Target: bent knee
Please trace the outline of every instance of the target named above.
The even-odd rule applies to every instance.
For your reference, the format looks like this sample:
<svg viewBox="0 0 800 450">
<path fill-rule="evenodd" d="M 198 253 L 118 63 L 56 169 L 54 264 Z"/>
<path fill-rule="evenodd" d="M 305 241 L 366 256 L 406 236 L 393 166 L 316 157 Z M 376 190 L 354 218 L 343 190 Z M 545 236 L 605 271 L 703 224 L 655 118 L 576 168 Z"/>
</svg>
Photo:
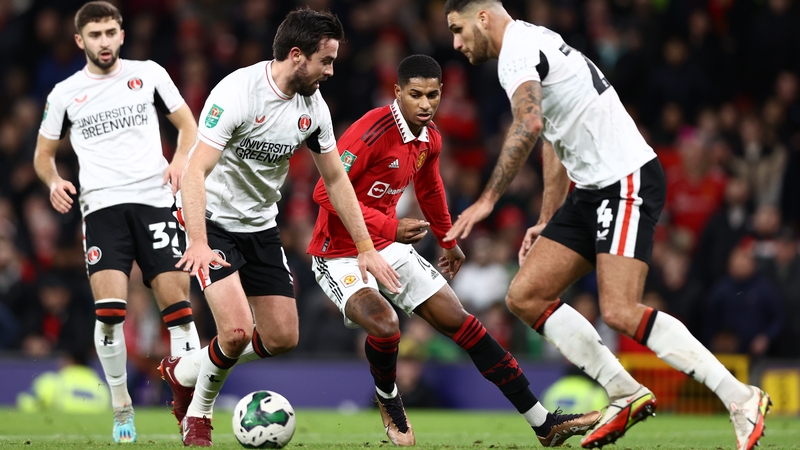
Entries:
<svg viewBox="0 0 800 450">
<path fill-rule="evenodd" d="M 285 353 L 287 353 L 292 350 L 297 346 L 299 339 L 299 332 L 296 330 L 291 330 L 289 331 L 285 331 L 275 336 L 271 336 L 267 339 L 262 338 L 262 343 L 273 356 Z"/>
<path fill-rule="evenodd" d="M 252 338 L 252 331 L 249 332 L 242 328 L 223 329 L 219 330 L 217 339 L 221 349 L 227 355 L 233 357 L 240 355 L 245 349 Z"/>
</svg>

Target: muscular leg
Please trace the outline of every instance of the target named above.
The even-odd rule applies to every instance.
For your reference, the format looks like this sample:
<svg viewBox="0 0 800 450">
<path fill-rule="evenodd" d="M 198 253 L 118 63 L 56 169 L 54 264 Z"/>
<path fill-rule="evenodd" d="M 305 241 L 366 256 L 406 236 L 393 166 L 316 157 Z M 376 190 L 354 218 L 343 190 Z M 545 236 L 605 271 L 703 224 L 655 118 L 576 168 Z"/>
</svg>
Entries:
<svg viewBox="0 0 800 450">
<path fill-rule="evenodd" d="M 694 337 L 682 323 L 670 315 L 639 304 L 643 291 L 644 282 L 648 269 L 647 265 L 642 261 L 612 254 L 599 254 L 598 259 L 598 281 L 600 292 L 600 306 L 603 319 L 609 326 L 649 347 L 663 360 L 682 372 L 689 374 L 698 381 L 704 383 L 719 396 L 727 408 L 731 409 L 731 403 L 743 403 L 753 394 L 748 387 L 734 378 L 732 374 Z"/>
<path fill-rule="evenodd" d="M 189 299 L 190 278 L 187 273 L 180 271 L 169 271 L 158 274 L 150 282 L 154 292 L 164 321 L 170 333 L 171 349 L 170 354 L 174 356 L 185 356 L 200 348 L 199 338 L 193 318 L 191 306 Z"/>
<path fill-rule="evenodd" d="M 638 389 L 639 385 L 623 368 L 617 359 L 602 342 L 596 330 L 584 317 L 567 305 L 561 304 L 558 298 L 566 288 L 593 269 L 591 263 L 576 252 L 559 243 L 540 236 L 534 244 L 520 271 L 513 280 L 506 299 L 509 309 L 556 346 L 566 358 L 604 386 L 611 397 L 625 395 Z"/>
<path fill-rule="evenodd" d="M 242 352 L 251 341 L 253 330 L 253 322 L 251 310 L 240 281 L 238 271 L 229 276 L 213 283 L 205 289 L 205 295 L 216 322 L 218 334 L 213 340 L 206 351 L 196 352 L 201 360 L 193 397 L 186 414 L 190 417 L 212 417 L 213 404 L 228 374 Z M 176 378 L 183 363 L 190 364 L 194 354 L 176 366 Z"/>
<path fill-rule="evenodd" d="M 361 326 L 368 334 L 365 343 L 365 354 L 370 365 L 370 371 L 373 377 L 378 394 L 386 398 L 394 398 L 397 393 L 395 382 L 398 347 L 400 336 L 399 320 L 395 311 L 386 299 L 381 296 L 377 290 L 368 287 L 364 287 L 352 295 L 345 304 L 345 312 L 347 318 Z"/>
<path fill-rule="evenodd" d="M 299 339 L 299 321 L 295 298 L 273 295 L 271 296 L 257 296 L 247 297 L 253 309 L 255 317 L 256 329 L 253 334 L 252 344 L 257 356 L 262 358 L 287 353 L 296 347 Z"/>
<path fill-rule="evenodd" d="M 125 318 L 128 278 L 124 272 L 117 270 L 102 270 L 91 275 L 90 282 L 96 306 L 96 318 L 94 336 L 94 344 L 110 388 L 113 408 L 118 409 L 131 404 L 131 399 L 127 387 L 126 360 L 127 356 L 123 325 Z"/>
</svg>

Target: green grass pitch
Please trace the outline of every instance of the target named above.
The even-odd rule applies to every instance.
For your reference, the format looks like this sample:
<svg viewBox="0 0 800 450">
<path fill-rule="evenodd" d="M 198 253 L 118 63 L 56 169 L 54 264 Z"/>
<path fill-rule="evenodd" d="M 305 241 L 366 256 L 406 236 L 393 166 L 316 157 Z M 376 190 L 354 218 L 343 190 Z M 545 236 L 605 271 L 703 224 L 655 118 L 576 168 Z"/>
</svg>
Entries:
<svg viewBox="0 0 800 450">
<path fill-rule="evenodd" d="M 407 411 L 417 436 L 417 447 L 423 449 L 510 449 L 541 448 L 532 431 L 519 415 L 507 412 L 477 411 L 412 410 Z M 0 448 L 17 448 L 76 449 L 117 447 L 111 440 L 111 414 L 99 415 L 22 414 L 11 408 L 0 408 Z M 633 427 L 625 437 L 606 449 L 693 449 L 726 450 L 735 448 L 733 429 L 726 416 L 659 415 Z M 297 430 L 289 448 L 300 449 L 363 449 L 392 447 L 383 432 L 378 411 L 370 410 L 346 414 L 330 410 L 298 410 L 297 415 Z M 183 448 L 179 438 L 177 424 L 167 408 L 138 408 L 136 412 L 138 442 L 132 445 L 150 449 L 172 449 Z M 763 449 L 800 449 L 800 418 L 767 416 L 767 435 L 760 441 Z M 230 413 L 220 412 L 214 418 L 214 449 L 241 449 L 232 434 Z M 580 448 L 579 439 L 573 436 L 566 444 L 566 448 Z"/>
</svg>

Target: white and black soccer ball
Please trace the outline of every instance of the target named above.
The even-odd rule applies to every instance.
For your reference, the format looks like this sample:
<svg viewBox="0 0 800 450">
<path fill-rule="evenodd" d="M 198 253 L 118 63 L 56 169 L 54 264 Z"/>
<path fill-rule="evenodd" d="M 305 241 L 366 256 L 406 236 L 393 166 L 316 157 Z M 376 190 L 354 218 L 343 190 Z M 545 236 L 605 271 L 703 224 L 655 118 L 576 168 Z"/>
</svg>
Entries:
<svg viewBox="0 0 800 450">
<path fill-rule="evenodd" d="M 282 448 L 288 444 L 295 432 L 296 420 L 293 408 L 286 398 L 276 392 L 268 391 L 255 391 L 242 398 L 235 407 L 232 422 L 234 434 L 241 445 L 247 448 Z"/>
</svg>

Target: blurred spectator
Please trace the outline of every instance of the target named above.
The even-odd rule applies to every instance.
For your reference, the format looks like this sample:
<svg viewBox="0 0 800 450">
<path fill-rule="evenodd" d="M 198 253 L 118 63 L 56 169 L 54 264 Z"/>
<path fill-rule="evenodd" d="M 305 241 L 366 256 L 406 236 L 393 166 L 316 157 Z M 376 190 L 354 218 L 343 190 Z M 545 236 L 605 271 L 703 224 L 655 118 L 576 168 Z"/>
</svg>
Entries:
<svg viewBox="0 0 800 450">
<path fill-rule="evenodd" d="M 761 119 L 749 114 L 741 120 L 739 138 L 733 148 L 733 155 L 729 165 L 732 173 L 747 180 L 757 205 L 772 204 L 777 204 L 782 183 L 783 170 L 788 160 L 788 153 L 786 148 L 772 136 L 767 137 Z"/>
<path fill-rule="evenodd" d="M 794 358 L 800 357 L 800 308 L 800 256 L 798 252 L 798 241 L 792 230 L 785 227 L 776 238 L 774 256 L 759 259 L 759 271 L 772 281 L 779 289 L 785 312 L 786 324 L 784 331 L 777 340 L 774 354 L 781 357 Z"/>
<path fill-rule="evenodd" d="M 785 314 L 779 290 L 770 280 L 756 272 L 756 265 L 752 242 L 746 239 L 734 249 L 729 259 L 728 275 L 713 287 L 709 297 L 706 316 L 706 331 L 712 351 L 720 353 L 747 353 L 754 357 L 765 356 L 775 342 L 783 329 Z"/>
<path fill-rule="evenodd" d="M 498 243 L 490 236 L 484 235 L 476 238 L 470 242 L 466 260 L 455 278 L 451 283 L 453 289 L 466 309 L 475 314 L 485 310 L 495 303 L 504 303 L 505 298 L 511 278 L 503 263 L 509 256 L 507 252 L 501 255 L 497 253 Z"/>
<path fill-rule="evenodd" d="M 405 347 L 403 352 L 399 352 L 396 369 L 396 383 L 398 390 L 402 395 L 404 406 L 408 408 L 438 408 L 443 406 L 442 402 L 437 391 L 432 385 L 428 383 L 424 376 L 425 355 L 413 347 Z"/>
</svg>

